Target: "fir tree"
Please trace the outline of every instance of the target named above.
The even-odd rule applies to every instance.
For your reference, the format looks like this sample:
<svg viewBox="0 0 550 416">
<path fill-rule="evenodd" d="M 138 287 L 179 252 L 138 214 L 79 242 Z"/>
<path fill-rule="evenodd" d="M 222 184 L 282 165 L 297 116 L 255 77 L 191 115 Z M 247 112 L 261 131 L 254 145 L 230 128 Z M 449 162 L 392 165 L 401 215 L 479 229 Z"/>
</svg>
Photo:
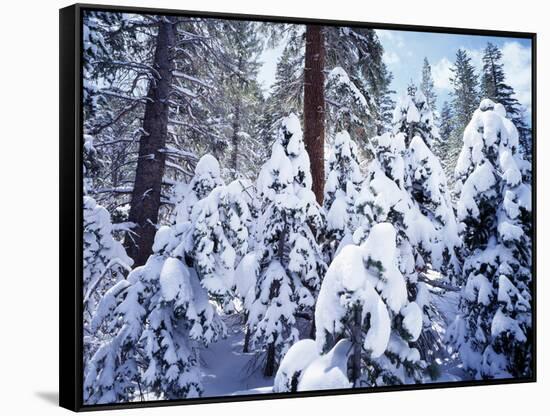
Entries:
<svg viewBox="0 0 550 416">
<path fill-rule="evenodd" d="M 86 322 L 90 312 L 94 310 L 98 300 L 115 284 L 125 276 L 133 263 L 126 253 L 121 243 L 113 237 L 113 225 L 108 211 L 103 207 L 97 204 L 93 198 L 86 196 L 83 203 L 83 289 L 84 301 L 86 309 L 84 313 Z"/>
<path fill-rule="evenodd" d="M 442 145 L 444 146 L 448 142 L 451 137 L 452 132 L 454 128 L 453 125 L 453 116 L 451 107 L 448 101 L 445 101 L 443 104 L 440 116 L 439 125 L 439 131 Z"/>
<path fill-rule="evenodd" d="M 351 372 L 351 379 L 355 387 L 405 383 L 419 381 L 419 372 L 424 366 L 418 350 L 410 344 L 417 340 L 422 330 L 422 314 L 420 306 L 408 299 L 406 279 L 398 268 L 398 249 L 396 245 L 396 231 L 390 223 L 381 223 L 373 226 L 366 241 L 360 246 L 350 245 L 344 247 L 331 264 L 321 287 L 316 315 L 316 341 L 320 350 L 329 351 L 339 338 L 348 338 L 352 343 Z"/>
<path fill-rule="evenodd" d="M 351 79 L 348 74 L 343 68 L 338 66 L 334 68 L 328 73 L 326 83 L 327 109 L 327 121 L 329 133 L 329 137 L 335 137 L 341 131 L 351 132 L 351 135 L 355 138 L 361 140 L 367 128 L 367 122 L 371 117 L 368 99 Z"/>
<path fill-rule="evenodd" d="M 446 186 L 445 175 L 438 161 L 420 136 L 415 136 L 406 148 L 404 132 L 393 136 L 388 134 L 375 138 L 373 152 L 375 159 L 371 162 L 362 190 L 356 200 L 356 210 L 359 218 L 363 218 L 362 223 L 354 234 L 354 240 L 359 243 L 365 239 L 374 225 L 381 222 L 390 222 L 398 232 L 399 269 L 406 279 L 409 298 L 416 301 L 423 311 L 424 332 L 415 345 L 419 349 L 422 359 L 431 364 L 435 363 L 435 358 L 444 355 L 443 338 L 432 329 L 434 320 L 442 322 L 441 315 L 435 304 L 429 282 L 424 274 L 430 269 L 441 270 L 448 280 L 452 281 L 458 273 L 457 249 L 460 245 L 457 233 L 456 221 Z M 419 378 L 425 376 L 422 371 L 418 373 Z"/>
<path fill-rule="evenodd" d="M 301 118 L 303 110 L 304 56 L 304 50 L 305 46 L 303 30 L 290 30 L 288 33 L 288 40 L 277 63 L 274 83 L 271 87 L 271 91 L 266 103 L 266 108 L 264 112 L 263 128 L 262 132 L 263 140 L 266 145 L 271 145 L 273 136 L 277 134 L 277 129 L 282 119 L 292 113 L 296 114 Z"/>
<path fill-rule="evenodd" d="M 382 61 L 380 68 L 379 82 L 375 89 L 373 87 L 371 94 L 375 103 L 376 115 L 376 127 L 375 134 L 380 135 L 391 130 L 391 123 L 393 116 L 393 110 L 396 104 L 392 96 L 396 92 L 390 88 L 391 83 L 393 79 L 393 75 L 387 68 L 386 64 Z"/>
<path fill-rule="evenodd" d="M 433 113 L 429 106 L 425 96 L 414 84 L 410 84 L 408 90 L 408 94 L 399 101 L 394 110 L 393 117 L 393 129 L 394 133 L 404 133 L 407 147 L 415 136 L 420 136 L 425 143 L 431 148 L 435 147 L 440 141 L 438 128 L 435 123 Z"/>
<path fill-rule="evenodd" d="M 102 331 L 93 331 L 90 326 L 98 303 L 112 287 L 125 278 L 133 264 L 132 259 L 128 257 L 121 243 L 113 237 L 114 228 L 108 211 L 89 196 L 85 196 L 83 203 L 83 283 L 82 291 L 83 303 L 84 349 L 83 353 L 86 360 L 92 356 L 110 334 Z"/>
<path fill-rule="evenodd" d="M 334 142 L 334 146 L 329 156 L 328 163 L 328 173 L 325 188 L 324 207 L 327 219 L 326 230 L 326 238 L 324 250 L 330 263 L 342 241 L 350 243 L 355 225 L 354 217 L 356 196 L 360 190 L 363 178 L 359 166 L 357 146 L 345 130 L 337 134 Z"/>
<path fill-rule="evenodd" d="M 319 245 L 316 240 L 316 233 L 322 232 L 323 220 L 320 209 L 311 190 L 311 177 L 309 171 L 309 159 L 304 147 L 299 120 L 292 114 L 283 120 L 269 159 L 262 168 L 258 181 L 261 204 L 256 250 L 242 259 L 257 265 L 246 269 L 256 274 L 250 280 L 255 281 L 253 293 L 247 306 L 249 313 L 247 324 L 252 334 L 252 345 L 267 352 L 264 374 L 272 377 L 281 358 L 291 345 L 299 339 L 295 316 L 300 312 L 311 315 L 319 287 L 326 268 Z"/>
<path fill-rule="evenodd" d="M 448 101 L 444 101 L 439 119 L 439 124 L 440 144 L 434 148 L 434 153 L 439 157 L 450 184 L 454 183 L 454 165 L 451 165 L 447 156 L 452 150 L 453 145 L 457 145 L 453 139 L 453 134 L 455 133 L 454 124 L 454 118 L 451 107 Z"/>
<path fill-rule="evenodd" d="M 205 154 L 199 161 L 195 167 L 194 175 L 188 183 L 180 182 L 174 186 L 174 190 L 171 199 L 175 207 L 172 213 L 173 221 L 181 223 L 188 221 L 194 206 L 202 199 L 208 196 L 213 189 L 223 184 L 219 163 L 215 157 L 209 154 Z"/>
<path fill-rule="evenodd" d="M 388 111 L 392 104 L 390 96 L 392 92 L 389 88 L 392 76 L 382 59 L 384 51 L 381 43 L 375 31 L 371 29 L 350 27 L 326 27 L 324 32 L 326 41 L 326 64 L 328 72 L 338 67 L 345 72 L 349 80 L 349 85 L 356 87 L 356 92 L 365 98 L 360 100 L 349 110 L 362 119 L 354 122 L 354 129 L 345 126 L 337 128 L 333 123 L 340 123 L 344 120 L 337 117 L 329 118 L 326 125 L 333 136 L 341 129 L 347 129 L 350 135 L 362 151 L 367 151 L 367 145 L 369 138 L 384 128 L 383 121 L 388 115 Z M 331 106 L 339 107 L 339 100 L 327 101 L 328 112 L 332 111 Z"/>
<path fill-rule="evenodd" d="M 456 54 L 456 58 L 453 67 L 451 67 L 452 75 L 450 79 L 452 88 L 451 95 L 451 106 L 453 117 L 453 130 L 444 155 L 443 156 L 443 164 L 449 168 L 448 172 L 451 181 L 455 178 L 451 175 L 457 160 L 462 144 L 461 140 L 463 132 L 478 104 L 479 100 L 479 80 L 470 58 L 464 49 L 459 49 Z"/>
<path fill-rule="evenodd" d="M 248 252 L 252 218 L 250 210 L 251 200 L 245 192 L 247 185 L 243 180 L 236 180 L 229 184 L 216 187 L 210 194 L 195 205 L 192 212 L 191 219 L 193 226 L 191 255 L 194 261 L 194 266 L 203 287 L 207 289 L 211 299 L 215 300 L 226 309 L 230 307 L 230 303 L 233 299 L 234 275 L 235 267 L 242 257 Z"/>
<path fill-rule="evenodd" d="M 425 57 L 423 62 L 421 82 L 420 85 L 420 90 L 426 98 L 427 105 L 434 114 L 436 110 L 436 105 L 437 97 L 435 91 L 434 82 L 431 67 L 427 58 Z"/>
<path fill-rule="evenodd" d="M 530 130 L 526 125 L 524 113 L 524 109 L 515 96 L 515 91 L 510 85 L 506 83 L 506 78 L 502 61 L 502 53 L 497 46 L 489 42 L 485 48 L 482 60 L 483 64 L 481 79 L 481 94 L 482 98 L 487 98 L 504 106 L 508 117 L 514 124 L 518 130 L 520 143 L 524 155 L 527 159 L 531 157 L 531 151 L 530 140 L 531 142 Z"/>
<path fill-rule="evenodd" d="M 264 43 L 260 33 L 260 24 L 256 22 L 238 21 L 226 21 L 223 39 L 223 46 L 232 65 L 222 66 L 220 69 L 218 95 L 219 117 L 228 120 L 227 130 L 231 142 L 227 160 L 221 155 L 220 162 L 227 167 L 233 179 L 244 176 L 250 177 L 257 174 L 257 167 L 264 154 L 264 145 L 257 139 L 260 126 L 261 110 L 263 102 L 261 87 L 256 79 L 261 65 L 259 59 Z"/>
<path fill-rule="evenodd" d="M 225 332 L 224 326 L 209 299 L 207 292 L 202 286 L 190 260 L 189 239 L 192 229 L 189 223 L 179 223 L 171 227 L 163 226 L 156 233 L 152 254 L 144 265 L 135 268 L 126 279 L 119 282 L 106 293 L 97 306 L 91 326 L 92 332 L 102 331 L 110 335 L 88 362 L 85 370 L 84 395 L 87 403 L 108 403 L 135 400 L 142 387 L 159 398 L 172 399 L 199 396 L 202 392 L 200 377 L 198 344 L 207 345 Z"/>
<path fill-rule="evenodd" d="M 460 314 L 449 332 L 449 338 L 459 352 L 465 367 L 474 378 L 529 377 L 532 373 L 531 261 L 532 257 L 531 202 L 531 187 L 525 182 L 526 164 L 518 151 L 518 131 L 507 117 L 503 106 L 487 99 L 482 101 L 464 133 L 464 143 L 456 170 L 460 193 L 457 212 L 462 228 L 462 234 L 465 244 L 465 260 L 463 270 L 464 287 L 460 302 Z"/>
<path fill-rule="evenodd" d="M 453 75 L 450 80 L 452 87 L 452 108 L 456 123 L 456 130 L 463 131 L 477 107 L 479 99 L 479 80 L 470 58 L 465 50 L 459 49 L 456 54 L 455 62 L 451 70 Z"/>
</svg>

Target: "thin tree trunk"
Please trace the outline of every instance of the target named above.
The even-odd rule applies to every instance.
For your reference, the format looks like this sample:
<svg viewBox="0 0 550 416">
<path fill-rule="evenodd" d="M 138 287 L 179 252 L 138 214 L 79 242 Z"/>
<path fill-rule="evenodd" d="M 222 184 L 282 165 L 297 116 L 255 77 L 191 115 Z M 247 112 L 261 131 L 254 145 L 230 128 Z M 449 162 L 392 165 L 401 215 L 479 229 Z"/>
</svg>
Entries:
<svg viewBox="0 0 550 416">
<path fill-rule="evenodd" d="M 316 25 L 307 25 L 306 30 L 305 65 L 304 88 L 304 139 L 305 147 L 310 159 L 312 179 L 312 189 L 316 197 L 317 202 L 322 205 L 323 201 L 324 185 L 324 142 L 325 128 L 324 124 L 325 110 L 324 83 L 324 67 L 325 49 L 323 33 L 323 27 Z"/>
<path fill-rule="evenodd" d="M 134 261 L 136 265 L 143 265 L 151 253 L 161 201 L 161 187 L 165 166 L 165 155 L 161 150 L 165 147 L 167 135 L 167 128 L 169 113 L 169 96 L 171 89 L 173 65 L 172 50 L 176 40 L 176 28 L 175 21 L 164 16 L 159 23 L 156 48 L 153 66 L 155 70 L 154 79 L 150 84 L 145 109 L 143 124 L 144 132 L 140 138 L 139 149 L 139 155 L 129 215 L 129 221 L 135 224 L 133 231 L 135 234 L 127 235 L 125 243 L 129 255 Z"/>
<path fill-rule="evenodd" d="M 248 316 L 249 316 L 248 312 L 245 312 L 243 318 L 244 323 L 245 327 L 245 333 L 243 349 L 243 353 L 248 353 L 249 351 L 250 337 L 250 328 L 248 324 Z"/>
<path fill-rule="evenodd" d="M 264 371 L 264 374 L 266 377 L 270 377 L 274 375 L 275 371 L 275 343 L 273 342 L 268 345 L 266 364 Z"/>
<path fill-rule="evenodd" d="M 240 128 L 240 103 L 236 103 L 234 110 L 234 119 L 232 125 L 233 132 L 232 137 L 232 148 L 231 163 L 233 171 L 233 178 L 237 180 L 238 172 L 238 166 L 239 144 L 238 142 L 239 138 L 238 136 Z"/>
<path fill-rule="evenodd" d="M 316 336 L 316 332 L 315 317 L 315 306 L 312 313 L 312 315 L 311 324 L 309 338 L 315 340 Z"/>
<path fill-rule="evenodd" d="M 361 337 L 362 315 L 362 308 L 359 304 L 354 307 L 353 314 L 352 339 L 353 346 L 352 365 L 352 378 L 353 386 L 357 388 L 361 372 L 361 352 L 362 346 Z"/>
<path fill-rule="evenodd" d="M 251 335 L 250 331 L 250 327 L 247 325 L 246 325 L 244 341 L 243 349 L 243 353 L 249 353 L 250 343 L 250 335 Z"/>
</svg>

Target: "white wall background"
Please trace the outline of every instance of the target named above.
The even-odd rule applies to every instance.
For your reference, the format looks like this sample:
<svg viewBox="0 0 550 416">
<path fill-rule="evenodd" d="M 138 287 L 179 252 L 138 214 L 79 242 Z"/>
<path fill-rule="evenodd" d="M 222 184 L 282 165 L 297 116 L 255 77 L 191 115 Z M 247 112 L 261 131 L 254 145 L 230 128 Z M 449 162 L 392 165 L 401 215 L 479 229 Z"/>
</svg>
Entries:
<svg viewBox="0 0 550 416">
<path fill-rule="evenodd" d="M 43 1 L 11 0 L 2 3 L 0 31 L 0 368 L 0 413 L 5 415 L 22 414 L 48 415 L 67 413 L 56 406 L 58 375 L 58 48 L 58 8 L 69 5 L 70 1 Z M 446 416 L 467 414 L 524 415 L 542 414 L 546 404 L 550 404 L 550 361 L 545 354 L 550 348 L 547 337 L 549 288 L 546 282 L 549 272 L 549 207 L 550 125 L 547 117 L 549 113 L 550 31 L 545 3 L 537 0 L 508 1 L 502 0 L 409 1 L 405 0 L 272 1 L 250 0 L 161 0 L 111 1 L 104 3 L 137 6 L 379 22 L 538 32 L 538 161 L 538 365 L 539 383 L 533 384 L 387 393 L 361 395 L 163 408 L 126 410 L 116 414 L 141 415 L 148 414 L 173 415 L 191 412 L 197 416 L 223 413 L 228 415 L 237 414 L 341 414 L 351 412 L 366 415 L 376 413 L 418 415 L 442 414 Z"/>
</svg>

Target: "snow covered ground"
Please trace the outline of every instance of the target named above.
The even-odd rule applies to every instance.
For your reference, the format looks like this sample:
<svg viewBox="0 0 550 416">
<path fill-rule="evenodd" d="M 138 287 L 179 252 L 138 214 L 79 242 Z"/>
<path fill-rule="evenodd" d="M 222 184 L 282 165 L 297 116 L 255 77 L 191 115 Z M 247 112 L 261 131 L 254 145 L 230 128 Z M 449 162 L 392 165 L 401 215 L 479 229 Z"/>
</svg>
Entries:
<svg viewBox="0 0 550 416">
<path fill-rule="evenodd" d="M 269 393 L 272 392 L 273 378 L 267 378 L 262 375 L 261 366 L 256 365 L 256 353 L 243 353 L 244 331 L 240 315 L 232 315 L 224 318 L 227 328 L 227 338 L 218 341 L 205 348 L 202 353 L 203 365 L 203 379 L 204 397 Z"/>
<path fill-rule="evenodd" d="M 227 315 L 223 319 L 227 327 L 227 337 L 216 342 L 203 349 L 201 354 L 202 362 L 202 381 L 204 390 L 203 397 L 263 394 L 273 392 L 274 377 L 263 377 L 261 363 L 255 353 L 243 353 L 244 333 L 241 314 Z M 458 312 L 459 292 L 446 291 L 443 298 L 441 289 L 434 288 L 431 290 L 434 301 L 445 322 L 433 321 L 434 328 L 444 337 L 444 328 L 453 322 Z M 456 356 L 450 356 L 442 361 L 441 373 L 435 382 L 444 382 L 465 380 L 467 376 Z M 445 280 L 438 272 L 428 271 L 425 276 L 431 281 Z"/>
</svg>

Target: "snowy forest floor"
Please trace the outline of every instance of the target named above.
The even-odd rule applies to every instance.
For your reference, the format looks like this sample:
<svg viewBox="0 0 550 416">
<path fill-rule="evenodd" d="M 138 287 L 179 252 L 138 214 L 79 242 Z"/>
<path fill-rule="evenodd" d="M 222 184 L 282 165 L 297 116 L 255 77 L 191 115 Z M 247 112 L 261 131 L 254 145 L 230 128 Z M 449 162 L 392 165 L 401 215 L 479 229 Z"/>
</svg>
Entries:
<svg viewBox="0 0 550 416">
<path fill-rule="evenodd" d="M 204 390 L 203 397 L 271 393 L 273 384 L 273 378 L 264 377 L 262 373 L 261 361 L 256 353 L 243 353 L 244 333 L 243 319 L 241 314 L 235 314 L 224 317 L 224 321 L 227 327 L 227 337 L 216 342 L 204 349 L 201 355 L 203 362 L 202 370 L 203 374 L 202 382 Z"/>
<path fill-rule="evenodd" d="M 431 288 L 431 292 L 435 307 L 439 310 L 444 321 L 443 325 L 438 327 L 437 330 L 442 338 L 445 338 L 444 328 L 449 328 L 455 319 L 458 313 L 460 296 L 459 292 L 444 292 L 436 288 Z M 467 380 L 469 375 L 462 369 L 462 364 L 456 354 L 445 358 L 441 364 L 440 369 L 441 373 L 436 382 L 447 382 Z M 443 277 L 437 272 L 429 270 L 426 274 L 429 280 L 439 280 Z M 439 325 L 435 321 L 432 325 Z"/>
<path fill-rule="evenodd" d="M 238 314 L 226 315 L 223 319 L 227 327 L 227 337 L 213 343 L 204 349 L 201 354 L 202 362 L 202 382 L 204 390 L 203 397 L 210 397 L 236 395 L 244 395 L 272 393 L 273 377 L 263 377 L 263 355 L 253 352 L 244 354 L 243 347 L 245 334 L 242 314 Z M 431 291 L 435 303 L 446 323 L 432 323 L 438 326 L 437 330 L 442 331 L 454 321 L 458 310 L 459 292 L 446 292 L 444 297 L 440 296 L 441 290 L 434 287 Z M 447 382 L 464 380 L 468 377 L 463 370 L 457 357 L 449 356 L 441 362 L 439 378 L 435 382 Z M 442 277 L 435 272 L 426 273 L 430 279 L 438 280 Z"/>
</svg>

